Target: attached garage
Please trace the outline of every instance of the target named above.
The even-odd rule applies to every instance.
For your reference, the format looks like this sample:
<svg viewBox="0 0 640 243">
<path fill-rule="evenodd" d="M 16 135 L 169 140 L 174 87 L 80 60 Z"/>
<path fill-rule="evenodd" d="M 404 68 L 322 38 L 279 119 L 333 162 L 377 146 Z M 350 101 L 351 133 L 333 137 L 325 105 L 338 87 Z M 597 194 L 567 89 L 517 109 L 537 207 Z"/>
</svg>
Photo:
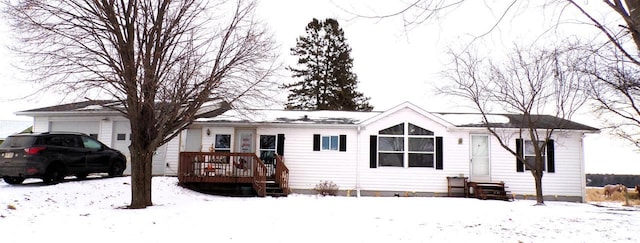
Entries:
<svg viewBox="0 0 640 243">
<path fill-rule="evenodd" d="M 97 139 L 100 129 L 100 121 L 51 121 L 49 127 L 49 131 L 60 131 L 79 132 L 87 134 Z"/>
</svg>

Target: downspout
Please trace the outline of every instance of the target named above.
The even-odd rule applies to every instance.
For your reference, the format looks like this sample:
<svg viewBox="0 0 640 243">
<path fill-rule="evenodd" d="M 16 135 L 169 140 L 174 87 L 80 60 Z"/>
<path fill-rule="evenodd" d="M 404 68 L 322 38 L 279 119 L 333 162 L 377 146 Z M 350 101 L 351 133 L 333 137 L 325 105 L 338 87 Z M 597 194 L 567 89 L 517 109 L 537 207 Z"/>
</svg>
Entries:
<svg viewBox="0 0 640 243">
<path fill-rule="evenodd" d="M 359 140 L 361 128 L 360 124 L 359 126 L 358 124 L 357 128 L 356 145 L 357 143 L 356 152 L 356 196 L 358 199 L 361 195 L 360 186 L 360 178 L 359 172 L 360 162 L 359 158 L 360 152 L 360 145 L 361 147 Z"/>
<path fill-rule="evenodd" d="M 580 141 L 580 153 L 581 173 L 581 202 L 584 203 L 586 202 L 586 183 L 585 168 L 584 149 L 584 143 L 585 133 L 582 133 Z"/>
</svg>

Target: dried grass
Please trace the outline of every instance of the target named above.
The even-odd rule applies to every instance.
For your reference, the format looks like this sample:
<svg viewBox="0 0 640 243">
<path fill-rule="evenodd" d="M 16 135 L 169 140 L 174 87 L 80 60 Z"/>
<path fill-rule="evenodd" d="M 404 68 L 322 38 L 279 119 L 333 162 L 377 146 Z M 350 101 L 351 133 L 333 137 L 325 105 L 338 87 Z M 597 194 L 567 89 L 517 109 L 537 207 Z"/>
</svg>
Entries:
<svg viewBox="0 0 640 243">
<path fill-rule="evenodd" d="M 625 203 L 625 192 L 616 192 L 610 197 L 605 197 L 603 188 L 594 187 L 590 187 L 586 189 L 586 202 L 619 202 L 623 204 Z M 639 195 L 633 188 L 629 188 L 627 192 L 629 196 L 629 204 L 634 206 L 636 205 L 640 205 L 640 199 Z"/>
</svg>

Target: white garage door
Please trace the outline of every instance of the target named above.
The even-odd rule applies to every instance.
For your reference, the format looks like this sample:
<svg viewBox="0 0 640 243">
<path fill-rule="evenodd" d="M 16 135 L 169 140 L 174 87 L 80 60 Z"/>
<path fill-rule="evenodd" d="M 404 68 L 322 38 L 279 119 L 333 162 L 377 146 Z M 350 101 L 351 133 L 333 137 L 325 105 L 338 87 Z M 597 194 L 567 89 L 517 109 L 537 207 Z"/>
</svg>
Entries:
<svg viewBox="0 0 640 243">
<path fill-rule="evenodd" d="M 100 125 L 99 121 L 55 121 L 50 123 L 50 127 L 49 131 L 58 131 L 79 132 L 84 133 L 89 135 L 97 139 L 98 133 L 99 133 Z"/>
<path fill-rule="evenodd" d="M 131 175 L 131 158 L 130 154 L 129 147 L 131 140 L 131 132 L 130 125 L 128 121 L 114 121 L 113 135 L 113 141 L 112 148 L 116 149 L 122 152 L 127 158 L 127 167 L 123 174 L 127 175 Z M 152 168 L 152 175 L 164 175 L 165 171 L 166 144 L 156 150 L 153 157 Z"/>
</svg>

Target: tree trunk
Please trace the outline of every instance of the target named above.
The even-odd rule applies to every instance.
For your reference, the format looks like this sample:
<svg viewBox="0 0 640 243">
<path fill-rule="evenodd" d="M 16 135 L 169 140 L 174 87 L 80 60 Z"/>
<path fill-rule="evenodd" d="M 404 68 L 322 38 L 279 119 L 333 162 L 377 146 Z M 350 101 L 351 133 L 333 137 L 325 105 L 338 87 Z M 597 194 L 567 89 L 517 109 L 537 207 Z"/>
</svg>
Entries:
<svg viewBox="0 0 640 243">
<path fill-rule="evenodd" d="M 536 172 L 532 171 L 533 176 L 534 176 L 536 191 L 536 205 L 544 205 L 544 201 L 542 189 L 542 177 L 543 173 L 541 172 Z"/>
<path fill-rule="evenodd" d="M 134 146 L 130 146 L 131 156 L 131 169 L 132 173 L 131 180 L 131 203 L 129 208 L 136 209 L 146 208 L 148 206 L 152 206 L 151 193 L 151 174 L 153 151 L 141 151 L 142 149 L 137 148 Z"/>
</svg>

